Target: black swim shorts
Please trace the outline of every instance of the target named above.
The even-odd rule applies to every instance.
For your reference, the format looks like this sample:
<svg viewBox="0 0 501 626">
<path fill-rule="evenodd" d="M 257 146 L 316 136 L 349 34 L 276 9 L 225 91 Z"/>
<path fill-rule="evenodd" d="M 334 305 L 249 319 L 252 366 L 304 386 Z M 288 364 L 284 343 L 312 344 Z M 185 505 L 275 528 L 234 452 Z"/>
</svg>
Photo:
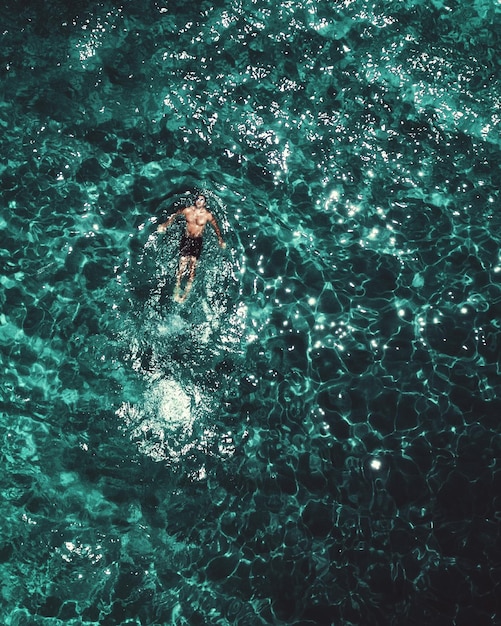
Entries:
<svg viewBox="0 0 501 626">
<path fill-rule="evenodd" d="M 202 250 L 202 237 L 191 237 L 183 233 L 180 243 L 179 251 L 181 256 L 188 256 L 192 257 L 199 258 Z"/>
</svg>

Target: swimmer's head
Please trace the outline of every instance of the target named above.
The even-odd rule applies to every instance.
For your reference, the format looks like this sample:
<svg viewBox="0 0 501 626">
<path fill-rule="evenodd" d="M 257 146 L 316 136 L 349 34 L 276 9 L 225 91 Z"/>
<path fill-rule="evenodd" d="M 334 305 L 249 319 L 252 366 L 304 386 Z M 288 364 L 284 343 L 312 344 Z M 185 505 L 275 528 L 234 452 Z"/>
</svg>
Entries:
<svg viewBox="0 0 501 626">
<path fill-rule="evenodd" d="M 198 208 L 200 206 L 204 207 L 206 203 L 206 197 L 202 194 L 198 194 L 196 197 L 195 204 Z"/>
</svg>

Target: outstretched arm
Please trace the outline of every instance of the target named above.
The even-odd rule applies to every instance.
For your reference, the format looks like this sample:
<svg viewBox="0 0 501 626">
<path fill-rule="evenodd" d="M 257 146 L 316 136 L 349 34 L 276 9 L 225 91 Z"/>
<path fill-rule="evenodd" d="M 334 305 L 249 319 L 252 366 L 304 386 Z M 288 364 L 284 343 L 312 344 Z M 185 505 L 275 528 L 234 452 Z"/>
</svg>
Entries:
<svg viewBox="0 0 501 626">
<path fill-rule="evenodd" d="M 183 213 L 184 213 L 185 209 L 184 208 L 179 210 L 172 215 L 163 223 L 158 225 L 157 230 L 157 232 L 163 233 L 167 231 L 165 230 L 170 226 L 177 216 Z"/>
<path fill-rule="evenodd" d="M 223 249 L 226 248 L 226 244 L 223 239 L 221 233 L 221 232 L 216 220 L 212 214 L 211 215 L 210 222 L 215 231 L 219 241 L 219 244 Z"/>
</svg>

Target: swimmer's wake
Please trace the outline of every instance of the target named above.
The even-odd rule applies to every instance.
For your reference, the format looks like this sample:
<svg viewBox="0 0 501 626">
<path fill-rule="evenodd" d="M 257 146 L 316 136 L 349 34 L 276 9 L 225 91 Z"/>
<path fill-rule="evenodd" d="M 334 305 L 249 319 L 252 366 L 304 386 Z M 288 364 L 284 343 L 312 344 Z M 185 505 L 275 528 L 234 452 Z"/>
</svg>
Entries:
<svg viewBox="0 0 501 626">
<path fill-rule="evenodd" d="M 134 307 L 131 315 L 124 319 L 122 339 L 134 379 L 127 397 L 116 413 L 128 434 L 142 453 L 155 460 L 175 464 L 184 469 L 188 460 L 199 465 L 190 475 L 199 475 L 203 470 L 208 455 L 232 455 L 232 438 L 220 416 L 223 395 L 235 376 L 231 367 L 240 356 L 240 344 L 245 325 L 245 309 L 237 305 L 239 287 L 231 256 L 222 257 L 210 246 L 204 254 L 201 270 L 193 290 L 190 283 L 181 288 L 182 269 L 188 272 L 188 284 L 200 250 L 192 247 L 202 242 L 185 241 L 195 233 L 201 235 L 208 222 L 214 227 L 221 246 L 225 247 L 217 224 L 205 207 L 205 201 L 198 197 L 195 204 L 174 214 L 170 221 L 183 212 L 187 225 L 180 249 L 181 257 L 176 275 L 175 298 L 166 297 L 166 291 L 172 294 L 169 276 L 173 275 L 176 261 L 170 238 L 161 247 L 157 237 L 151 233 L 127 271 L 133 280 L 130 287 L 131 293 L 143 295 L 129 301 Z M 139 281 L 139 291 L 134 284 Z"/>
</svg>

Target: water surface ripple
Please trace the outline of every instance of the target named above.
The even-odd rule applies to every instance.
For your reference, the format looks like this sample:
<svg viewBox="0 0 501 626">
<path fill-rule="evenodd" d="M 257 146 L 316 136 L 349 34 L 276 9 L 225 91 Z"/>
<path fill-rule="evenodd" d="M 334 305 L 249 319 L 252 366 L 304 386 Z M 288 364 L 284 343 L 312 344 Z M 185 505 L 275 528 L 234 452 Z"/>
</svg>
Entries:
<svg viewBox="0 0 501 626">
<path fill-rule="evenodd" d="M 490 625 L 500 623 L 500 330 L 501 326 L 500 183 L 500 4 L 489 0 L 380 1 L 344 0 L 335 2 L 246 0 L 193 3 L 153 0 L 22 3 L 7 0 L 0 11 L 1 236 L 0 240 L 1 478 L 1 621 L 8 626 L 321 625 Z M 155 224 L 191 200 L 202 189 L 229 245 L 222 251 L 209 231 L 191 296 L 182 307 L 171 300 L 181 221 L 160 237 Z"/>
</svg>

